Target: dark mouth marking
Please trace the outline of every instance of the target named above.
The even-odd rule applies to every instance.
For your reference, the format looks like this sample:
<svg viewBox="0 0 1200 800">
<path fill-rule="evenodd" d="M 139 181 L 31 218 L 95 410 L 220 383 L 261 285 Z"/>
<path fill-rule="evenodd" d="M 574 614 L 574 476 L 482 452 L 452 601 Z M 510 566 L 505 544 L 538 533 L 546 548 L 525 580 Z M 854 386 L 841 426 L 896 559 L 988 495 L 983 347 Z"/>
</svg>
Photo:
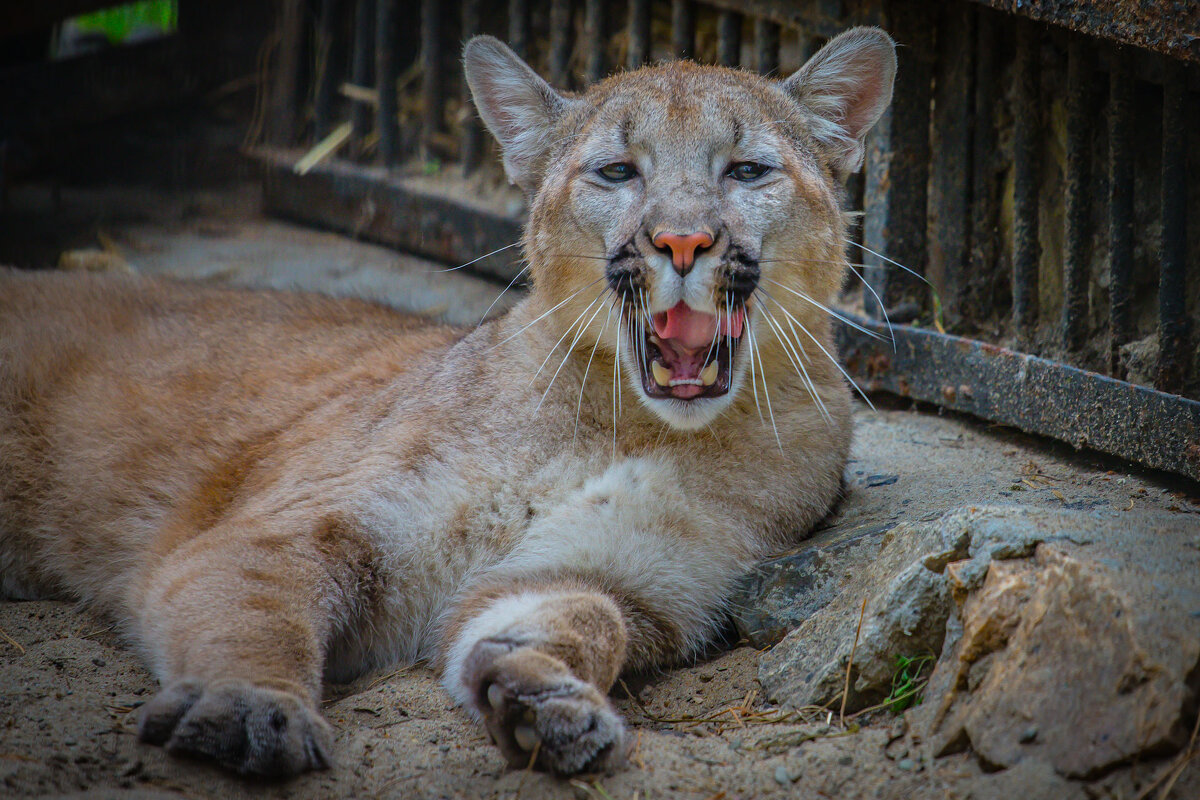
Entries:
<svg viewBox="0 0 1200 800">
<path fill-rule="evenodd" d="M 631 300 L 636 295 L 638 290 L 644 289 L 644 276 L 642 267 L 643 259 L 632 242 L 627 242 L 610 258 L 606 267 L 605 276 L 610 286 L 617 295 L 626 301 Z"/>
<path fill-rule="evenodd" d="M 727 252 L 725 258 L 725 289 L 732 299 L 735 306 L 745 303 L 755 291 L 761 278 L 761 269 L 758 261 L 750 256 L 740 247 L 732 246 Z"/>
</svg>

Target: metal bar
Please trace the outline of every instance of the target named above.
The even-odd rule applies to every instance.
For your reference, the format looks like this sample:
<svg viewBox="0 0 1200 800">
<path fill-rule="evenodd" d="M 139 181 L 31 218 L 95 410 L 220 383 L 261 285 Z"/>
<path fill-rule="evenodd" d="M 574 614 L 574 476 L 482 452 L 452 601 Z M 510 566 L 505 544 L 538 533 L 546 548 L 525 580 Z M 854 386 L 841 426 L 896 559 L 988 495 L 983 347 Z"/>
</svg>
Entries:
<svg viewBox="0 0 1200 800">
<path fill-rule="evenodd" d="M 550 82 L 558 88 L 569 88 L 569 65 L 572 43 L 572 17 L 573 9 L 571 0 L 551 0 L 549 23 L 550 27 L 549 62 Z"/>
<path fill-rule="evenodd" d="M 318 165 L 302 177 L 294 173 L 294 152 L 264 150 L 257 154 L 265 167 L 264 203 L 268 212 L 301 222 L 407 250 L 453 265 L 461 264 L 521 239 L 521 220 L 462 205 L 461 199 L 407 186 L 383 168 L 333 160 Z M 472 270 L 506 281 L 512 280 L 520 269 L 520 259 L 515 248 L 486 257 L 471 265 Z"/>
<path fill-rule="evenodd" d="M 441 125 L 443 113 L 443 86 L 441 66 L 441 50 L 442 44 L 440 10 L 442 4 L 437 0 L 422 0 L 421 34 L 422 94 L 421 155 L 428 160 L 433 156 L 432 142 Z"/>
<path fill-rule="evenodd" d="M 1014 145 L 1014 223 L 1012 301 L 1014 333 L 1019 342 L 1029 342 L 1038 314 L 1038 272 L 1040 257 L 1039 222 L 1040 122 L 1040 34 L 1031 23 L 1020 21 L 1017 27 L 1015 75 Z"/>
<path fill-rule="evenodd" d="M 528 0 L 508 0 L 508 44 L 519 57 L 527 60 L 529 53 L 530 29 L 530 22 Z"/>
<path fill-rule="evenodd" d="M 867 138 L 863 236 L 864 245 L 921 274 L 926 265 L 927 199 L 930 157 L 930 110 L 934 68 L 933 51 L 936 12 L 926 3 L 893 3 L 887 25 L 903 46 L 897 49 L 898 65 L 893 102 Z M 880 320 L 885 314 L 874 295 L 880 297 L 890 314 L 903 310 L 900 321 L 909 321 L 920 311 L 928 294 L 923 284 L 909 274 L 865 251 L 861 260 L 866 266 L 863 277 L 875 292 L 865 292 L 865 306 L 870 315 Z"/>
<path fill-rule="evenodd" d="M 762 18 L 757 18 L 754 23 L 755 43 L 755 66 L 758 72 L 763 75 L 770 75 L 776 72 L 779 67 L 780 39 L 780 25 Z"/>
<path fill-rule="evenodd" d="M 970 279 L 967 268 L 971 218 L 972 145 L 975 7 L 961 4 L 943 6 L 938 20 L 937 67 L 931 130 L 933 152 L 939 155 L 931 160 L 928 205 L 928 278 L 941 294 L 944 321 L 955 326 L 963 320 L 968 301 L 967 287 Z"/>
<path fill-rule="evenodd" d="M 675 58 L 693 58 L 695 42 L 695 7 L 692 0 L 672 0 L 672 47 Z"/>
<path fill-rule="evenodd" d="M 1095 121 L 1090 116 L 1089 94 L 1092 69 L 1091 53 L 1083 37 L 1073 36 L 1068 43 L 1068 66 L 1066 112 L 1066 173 L 1064 205 L 1066 230 L 1063 265 L 1064 295 L 1062 326 L 1063 345 L 1070 350 L 1077 350 L 1082 346 L 1086 330 L 1088 307 L 1088 267 L 1090 232 L 1089 216 L 1091 128 Z"/>
<path fill-rule="evenodd" d="M 375 7 L 374 0 L 358 0 L 356 10 L 351 81 L 355 86 L 368 87 L 372 83 L 374 71 L 374 37 Z M 353 102 L 351 113 L 352 128 L 354 136 L 360 143 L 370 128 L 372 110 L 369 105 L 361 102 Z"/>
<path fill-rule="evenodd" d="M 998 16 L 982 8 L 976 15 L 976 33 L 973 112 L 970 242 L 968 264 L 961 294 L 962 307 L 970 309 L 991 309 L 996 303 L 998 283 L 1006 277 L 996 269 L 999 233 L 1000 177 L 995 110 L 1000 105 L 998 53 L 1000 28 Z"/>
<path fill-rule="evenodd" d="M 469 114 L 463 125 L 461 141 L 461 154 L 463 174 L 469 174 L 479 167 L 484 149 L 484 140 L 482 127 L 471 103 L 469 87 L 462 80 L 463 103 Z M 466 41 L 481 32 L 481 0 L 462 0 L 462 39 Z"/>
<path fill-rule="evenodd" d="M 1159 313 L 1159 366 L 1156 384 L 1160 390 L 1177 393 L 1182 390 L 1186 371 L 1187 335 L 1185 276 L 1187 253 L 1187 93 L 1186 74 L 1181 64 L 1169 62 L 1165 65 L 1163 90 L 1161 205 L 1162 209 L 1162 245 L 1158 293 Z"/>
<path fill-rule="evenodd" d="M 1200 479 L 1200 403 L 1089 372 L 1054 361 L 967 339 L 903 325 L 894 325 L 895 351 L 885 325 L 856 317 L 853 321 L 884 336 L 879 341 L 839 323 L 837 333 L 846 368 L 865 391 L 883 391 L 949 408 L 1120 457 L 1148 466 Z"/>
<path fill-rule="evenodd" d="M 1110 266 L 1109 285 L 1110 307 L 1110 375 L 1123 380 L 1125 372 L 1119 349 L 1132 339 L 1131 285 L 1133 272 L 1134 176 L 1133 126 L 1132 108 L 1133 90 L 1130 53 L 1124 47 L 1114 50 L 1110 74 L 1108 119 L 1109 131 L 1109 240 Z"/>
<path fill-rule="evenodd" d="M 278 54 L 270 96 L 269 130 L 271 143 L 288 146 L 297 139 L 300 78 L 304 39 L 304 6 L 302 0 L 285 0 L 280 5 L 278 26 L 280 35 Z"/>
<path fill-rule="evenodd" d="M 396 37 L 397 0 L 376 0 L 376 26 L 375 30 L 376 82 L 378 96 L 376 124 L 379 138 L 378 156 L 381 163 L 386 166 L 395 165 L 399 154 L 399 132 L 398 127 Z"/>
<path fill-rule="evenodd" d="M 717 60 L 720 65 L 732 67 L 739 66 L 741 59 L 741 45 L 742 15 L 734 11 L 726 11 L 719 12 L 717 25 L 718 37 Z"/>
<path fill-rule="evenodd" d="M 588 82 L 594 82 L 603 78 L 606 72 L 605 49 L 607 41 L 605 19 L 605 7 L 604 0 L 585 0 L 584 27 L 584 37 L 587 50 L 585 72 Z"/>
<path fill-rule="evenodd" d="M 650 13 L 651 7 L 650 0 L 629 0 L 628 23 L 628 47 L 626 65 L 629 70 L 638 68 L 650 58 Z"/>
<path fill-rule="evenodd" d="M 318 59 L 318 73 L 314 99 L 314 137 L 319 140 L 329 133 L 332 126 L 332 108 L 337 89 L 342 76 L 344 49 L 337 34 L 337 20 L 340 14 L 342 4 L 341 0 L 322 0 L 318 22 L 317 39 Z"/>
</svg>

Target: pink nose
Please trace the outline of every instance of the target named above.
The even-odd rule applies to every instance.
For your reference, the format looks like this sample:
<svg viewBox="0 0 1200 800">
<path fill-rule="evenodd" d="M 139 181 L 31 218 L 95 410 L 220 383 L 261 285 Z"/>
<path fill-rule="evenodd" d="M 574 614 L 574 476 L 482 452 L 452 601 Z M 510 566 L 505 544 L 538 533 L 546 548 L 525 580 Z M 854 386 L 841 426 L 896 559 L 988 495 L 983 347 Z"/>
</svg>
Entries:
<svg viewBox="0 0 1200 800">
<path fill-rule="evenodd" d="M 672 263 L 676 271 L 681 275 L 686 275 L 694 265 L 697 251 L 706 249 L 713 245 L 713 237 L 709 233 L 701 231 L 688 234 L 678 234 L 666 232 L 660 232 L 653 237 L 652 242 L 655 247 L 661 250 L 669 249 L 672 256 Z"/>
</svg>

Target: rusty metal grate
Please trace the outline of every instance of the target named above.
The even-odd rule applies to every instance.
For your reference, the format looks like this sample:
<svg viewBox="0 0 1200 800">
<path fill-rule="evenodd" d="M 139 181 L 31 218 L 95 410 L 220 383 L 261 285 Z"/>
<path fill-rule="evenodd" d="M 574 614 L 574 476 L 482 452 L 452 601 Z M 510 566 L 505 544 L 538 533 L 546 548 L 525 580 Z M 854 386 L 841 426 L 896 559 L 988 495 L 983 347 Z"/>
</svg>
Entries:
<svg viewBox="0 0 1200 800">
<path fill-rule="evenodd" d="M 300 0 L 284 0 L 280 17 L 264 159 L 268 206 L 280 214 L 379 240 L 448 261 L 465 262 L 518 240 L 520 199 L 504 195 L 485 134 L 471 113 L 458 66 L 460 42 L 479 31 L 501 36 L 559 88 L 578 88 L 612 70 L 676 55 L 771 73 L 794 70 L 828 37 L 852 24 L 881 24 L 902 44 L 895 103 L 870 138 L 866 166 L 846 186 L 847 207 L 865 211 L 850 254 L 871 290 L 849 285 L 845 301 L 872 326 L 894 325 L 896 350 L 842 327 L 842 354 L 853 374 L 870 388 L 932 402 L 1200 479 L 1200 179 L 1200 102 L 1200 3 L 1165 0 L 1133 4 L 1112 0 L 998 0 L 927 2 L 912 0 L 510 0 L 505 4 L 329 0 L 312 9 Z M 300 152 L 332 134 L 340 154 L 299 176 L 293 168 Z M 517 272 L 510 254 L 492 254 L 473 267 L 508 281 Z M 892 265 L 893 260 L 922 273 L 934 290 Z"/>
</svg>

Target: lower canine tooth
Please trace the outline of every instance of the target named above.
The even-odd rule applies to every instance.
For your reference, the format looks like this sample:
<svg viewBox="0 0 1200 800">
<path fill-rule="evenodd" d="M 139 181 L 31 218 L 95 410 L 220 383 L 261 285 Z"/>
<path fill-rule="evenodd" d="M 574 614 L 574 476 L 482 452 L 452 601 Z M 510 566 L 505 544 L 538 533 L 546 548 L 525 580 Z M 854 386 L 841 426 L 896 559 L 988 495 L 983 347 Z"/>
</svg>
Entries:
<svg viewBox="0 0 1200 800">
<path fill-rule="evenodd" d="M 708 366 L 704 368 L 700 374 L 700 379 L 705 386 L 710 386 L 715 383 L 718 375 L 718 364 L 716 360 L 713 360 Z"/>
<path fill-rule="evenodd" d="M 670 384 L 671 376 L 671 371 L 657 361 L 651 361 L 651 369 L 654 380 L 660 386 L 665 387 Z"/>
</svg>

